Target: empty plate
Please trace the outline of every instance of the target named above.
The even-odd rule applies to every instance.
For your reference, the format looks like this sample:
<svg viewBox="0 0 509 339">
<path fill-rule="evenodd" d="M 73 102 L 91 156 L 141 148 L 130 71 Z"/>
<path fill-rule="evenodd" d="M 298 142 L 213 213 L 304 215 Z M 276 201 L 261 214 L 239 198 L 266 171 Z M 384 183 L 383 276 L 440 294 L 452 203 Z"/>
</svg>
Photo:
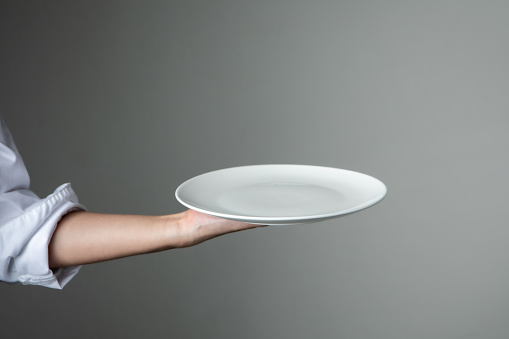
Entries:
<svg viewBox="0 0 509 339">
<path fill-rule="evenodd" d="M 316 222 L 359 211 L 375 204 L 384 198 L 387 191 L 386 186 L 379 180 L 368 175 L 348 170 L 310 165 L 254 165 L 219 170 L 200 175 L 188 180 L 180 185 L 175 192 L 177 200 L 187 207 L 207 214 L 248 223 L 270 225 L 284 225 Z"/>
</svg>

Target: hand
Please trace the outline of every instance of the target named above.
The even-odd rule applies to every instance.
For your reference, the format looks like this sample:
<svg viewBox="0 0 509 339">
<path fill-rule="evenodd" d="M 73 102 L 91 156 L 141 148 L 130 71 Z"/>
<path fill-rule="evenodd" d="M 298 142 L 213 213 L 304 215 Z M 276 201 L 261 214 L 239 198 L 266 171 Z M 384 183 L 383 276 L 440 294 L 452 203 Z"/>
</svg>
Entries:
<svg viewBox="0 0 509 339">
<path fill-rule="evenodd" d="M 225 234 L 265 226 L 267 225 L 258 225 L 241 222 L 217 217 L 195 211 L 195 210 L 190 209 L 180 214 L 179 226 L 183 241 L 181 247 L 186 247 L 193 246 L 205 241 Z"/>
</svg>

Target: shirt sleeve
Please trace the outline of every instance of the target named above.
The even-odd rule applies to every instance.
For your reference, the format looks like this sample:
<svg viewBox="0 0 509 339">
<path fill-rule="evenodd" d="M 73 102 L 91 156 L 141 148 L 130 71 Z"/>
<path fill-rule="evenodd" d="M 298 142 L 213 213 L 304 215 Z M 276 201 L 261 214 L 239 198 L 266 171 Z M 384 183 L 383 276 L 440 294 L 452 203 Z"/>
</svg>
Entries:
<svg viewBox="0 0 509 339">
<path fill-rule="evenodd" d="M 66 267 L 51 271 L 48 262 L 48 246 L 54 231 L 60 219 L 67 213 L 74 210 L 87 210 L 84 206 L 79 203 L 76 195 L 69 184 L 62 185 L 46 198 L 41 199 L 29 189 L 30 179 L 23 161 L 3 120 L 0 115 L 0 281 L 11 283 L 21 283 L 27 285 L 39 285 L 57 289 L 61 289 L 78 273 L 80 266 Z"/>
</svg>

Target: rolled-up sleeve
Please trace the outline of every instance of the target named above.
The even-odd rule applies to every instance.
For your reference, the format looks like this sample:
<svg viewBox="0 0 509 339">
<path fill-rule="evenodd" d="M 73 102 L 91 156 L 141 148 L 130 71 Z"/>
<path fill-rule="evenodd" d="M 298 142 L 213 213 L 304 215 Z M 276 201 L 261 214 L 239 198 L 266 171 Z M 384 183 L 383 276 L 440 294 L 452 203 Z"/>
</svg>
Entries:
<svg viewBox="0 0 509 339">
<path fill-rule="evenodd" d="M 76 195 L 69 184 L 65 184 L 57 188 L 54 193 L 45 198 L 41 199 L 29 189 L 30 180 L 25 166 L 14 143 L 11 134 L 0 116 L 0 277 L 1 281 L 9 283 L 20 283 L 28 285 L 39 285 L 52 288 L 60 289 L 76 275 L 81 266 L 66 267 L 51 271 L 48 262 L 48 246 L 55 228 L 62 216 L 74 210 L 87 210 L 84 206 L 79 203 Z"/>
</svg>

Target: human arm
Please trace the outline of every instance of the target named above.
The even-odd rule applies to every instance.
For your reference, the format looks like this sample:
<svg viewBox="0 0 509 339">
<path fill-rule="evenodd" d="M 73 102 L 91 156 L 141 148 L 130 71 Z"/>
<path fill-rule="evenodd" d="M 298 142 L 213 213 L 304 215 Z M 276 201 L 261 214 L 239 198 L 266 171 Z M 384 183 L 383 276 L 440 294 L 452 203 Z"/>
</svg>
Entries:
<svg viewBox="0 0 509 339">
<path fill-rule="evenodd" d="M 256 226 L 208 216 L 191 210 L 173 215 L 157 217 L 141 216 L 109 215 L 83 212 L 87 208 L 78 202 L 78 198 L 69 184 L 62 185 L 44 199 L 40 199 L 29 187 L 30 181 L 28 173 L 11 135 L 0 115 L 0 281 L 8 283 L 18 283 L 61 289 L 78 273 L 81 264 L 193 245 L 219 235 Z"/>
<path fill-rule="evenodd" d="M 161 251 L 176 248 L 189 247 L 218 236 L 229 233 L 261 226 L 215 217 L 191 210 L 180 213 L 171 215 L 161 216 L 123 215 L 93 213 L 82 211 L 71 212 L 63 217 L 56 227 L 49 245 L 48 259 L 50 268 L 87 264 L 135 255 Z"/>
</svg>

